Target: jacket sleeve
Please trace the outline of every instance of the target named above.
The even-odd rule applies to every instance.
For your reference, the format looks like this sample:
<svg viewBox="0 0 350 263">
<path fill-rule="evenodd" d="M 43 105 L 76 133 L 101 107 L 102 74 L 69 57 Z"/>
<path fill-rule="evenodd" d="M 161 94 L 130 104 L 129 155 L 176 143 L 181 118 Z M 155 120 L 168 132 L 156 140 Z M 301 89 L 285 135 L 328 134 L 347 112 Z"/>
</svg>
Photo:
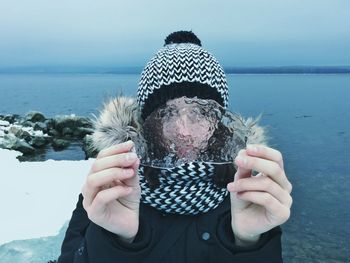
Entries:
<svg viewBox="0 0 350 263">
<path fill-rule="evenodd" d="M 262 234 L 258 242 L 251 246 L 247 247 L 241 247 L 235 244 L 233 232 L 231 226 L 231 217 L 230 213 L 227 213 L 220 219 L 217 231 L 217 236 L 221 244 L 224 249 L 226 256 L 231 258 L 233 262 L 252 262 L 250 263 L 259 262 L 279 263 L 283 262 L 282 255 L 281 241 L 281 237 L 282 231 L 280 226 L 278 226 L 265 233 Z"/>
<path fill-rule="evenodd" d="M 146 257 L 150 250 L 150 246 L 152 237 L 152 233 L 151 228 L 141 216 L 140 219 L 140 225 L 138 233 L 133 243 L 126 243 L 118 239 L 118 236 L 93 223 L 89 220 L 86 212 L 82 204 L 83 198 L 80 194 L 79 200 L 71 218 L 61 249 L 61 254 L 58 259 L 58 263 L 76 263 L 97 262 L 116 262 L 116 258 L 120 262 L 142 262 Z"/>
<path fill-rule="evenodd" d="M 149 254 L 151 250 L 152 237 L 152 233 L 151 229 L 144 220 L 140 219 L 140 225 L 138 233 L 132 244 L 126 243 L 118 239 L 118 236 L 93 223 L 91 223 L 87 230 L 85 238 L 85 249 L 83 255 L 80 255 L 86 260 L 77 262 L 96 262 L 96 258 L 101 262 L 121 262 L 138 263 L 143 261 Z"/>
<path fill-rule="evenodd" d="M 58 259 L 58 263 L 69 263 L 74 261 L 75 255 L 81 253 L 81 245 L 84 241 L 84 236 L 87 228 L 90 223 L 86 212 L 82 205 L 83 197 L 80 193 L 76 207 L 72 214 L 61 248 L 61 253 Z"/>
</svg>

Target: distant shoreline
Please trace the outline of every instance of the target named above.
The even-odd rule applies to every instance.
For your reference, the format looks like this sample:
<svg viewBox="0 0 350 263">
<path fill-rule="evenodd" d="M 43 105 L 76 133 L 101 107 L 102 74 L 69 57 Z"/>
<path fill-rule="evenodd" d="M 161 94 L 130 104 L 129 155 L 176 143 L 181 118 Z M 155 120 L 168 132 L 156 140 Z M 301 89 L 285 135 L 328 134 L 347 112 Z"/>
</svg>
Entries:
<svg viewBox="0 0 350 263">
<path fill-rule="evenodd" d="M 234 68 L 225 68 L 225 73 L 230 74 L 349 74 L 350 72 L 350 67 L 256 67 L 244 68 L 236 67 Z"/>
<path fill-rule="evenodd" d="M 73 67 L 69 66 L 65 67 L 47 66 L 48 67 L 40 66 L 36 66 L 34 67 L 16 67 L 0 68 L 0 74 L 140 74 L 142 70 L 142 67 Z M 224 67 L 225 73 L 228 74 L 350 74 L 350 66 L 276 66 L 272 67 Z"/>
</svg>

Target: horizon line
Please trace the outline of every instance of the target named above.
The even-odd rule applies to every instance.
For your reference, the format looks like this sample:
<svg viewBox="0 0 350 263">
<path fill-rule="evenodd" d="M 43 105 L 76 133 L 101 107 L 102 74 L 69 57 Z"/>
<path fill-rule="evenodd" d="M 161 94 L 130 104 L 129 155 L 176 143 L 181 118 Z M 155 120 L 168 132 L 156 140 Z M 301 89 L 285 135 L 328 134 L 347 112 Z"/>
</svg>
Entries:
<svg viewBox="0 0 350 263">
<path fill-rule="evenodd" d="M 53 65 L 41 65 L 39 66 L 18 66 L 0 67 L 0 74 L 33 73 L 41 74 L 50 73 L 58 74 L 63 73 L 74 73 L 91 74 L 95 73 L 100 74 L 140 74 L 144 68 L 140 66 L 75 66 Z M 226 74 L 236 73 L 241 74 L 248 74 L 252 73 L 257 74 L 288 74 L 292 73 L 303 74 L 308 73 L 313 74 L 336 73 L 350 73 L 350 65 L 336 65 L 332 66 L 322 65 L 281 65 L 275 66 L 222 66 Z"/>
</svg>

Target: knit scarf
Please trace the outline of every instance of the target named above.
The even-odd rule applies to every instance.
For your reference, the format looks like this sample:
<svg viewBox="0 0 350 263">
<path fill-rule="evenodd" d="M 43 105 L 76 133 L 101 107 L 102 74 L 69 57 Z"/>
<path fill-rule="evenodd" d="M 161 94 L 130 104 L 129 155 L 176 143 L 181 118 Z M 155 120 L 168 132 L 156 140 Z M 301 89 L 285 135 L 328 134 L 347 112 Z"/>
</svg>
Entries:
<svg viewBox="0 0 350 263">
<path fill-rule="evenodd" d="M 214 164 L 203 162 L 189 162 L 173 168 L 162 168 L 162 169 L 147 167 L 141 165 L 138 172 L 140 180 L 141 190 L 141 202 L 149 205 L 165 213 L 171 213 L 189 215 L 194 215 L 207 212 L 217 207 L 224 199 L 228 192 L 225 187 L 219 187 L 213 182 L 214 168 Z M 144 171 L 150 168 L 156 174 L 158 174 L 158 178 L 150 178 L 147 180 Z M 155 186 L 152 187 L 152 180 L 156 180 Z"/>
</svg>

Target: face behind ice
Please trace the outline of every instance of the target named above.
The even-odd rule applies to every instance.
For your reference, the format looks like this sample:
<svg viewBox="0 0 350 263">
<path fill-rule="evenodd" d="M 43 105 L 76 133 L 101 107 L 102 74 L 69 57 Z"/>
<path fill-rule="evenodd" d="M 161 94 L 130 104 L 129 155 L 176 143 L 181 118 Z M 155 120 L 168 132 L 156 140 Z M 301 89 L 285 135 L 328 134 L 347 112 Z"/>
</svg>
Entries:
<svg viewBox="0 0 350 263">
<path fill-rule="evenodd" d="M 189 99 L 185 97 L 181 97 L 168 101 L 165 107 L 163 107 L 156 112 L 157 116 L 160 118 L 162 127 L 162 135 L 161 135 L 164 146 L 170 154 L 175 154 L 178 158 L 186 160 L 194 160 L 198 157 L 200 153 L 206 150 L 210 137 L 212 136 L 217 125 L 217 118 L 212 114 L 208 114 L 206 107 L 198 103 L 198 100 Z"/>
<path fill-rule="evenodd" d="M 143 136 L 147 145 L 141 153 L 142 163 L 153 166 L 172 167 L 183 163 L 195 161 L 216 162 L 231 162 L 239 150 L 245 146 L 245 136 L 244 131 L 235 128 L 237 127 L 243 127 L 239 118 L 235 115 L 227 111 L 214 100 L 207 100 L 195 98 L 180 97 L 170 100 L 164 105 L 153 111 L 146 119 L 143 125 Z"/>
</svg>

